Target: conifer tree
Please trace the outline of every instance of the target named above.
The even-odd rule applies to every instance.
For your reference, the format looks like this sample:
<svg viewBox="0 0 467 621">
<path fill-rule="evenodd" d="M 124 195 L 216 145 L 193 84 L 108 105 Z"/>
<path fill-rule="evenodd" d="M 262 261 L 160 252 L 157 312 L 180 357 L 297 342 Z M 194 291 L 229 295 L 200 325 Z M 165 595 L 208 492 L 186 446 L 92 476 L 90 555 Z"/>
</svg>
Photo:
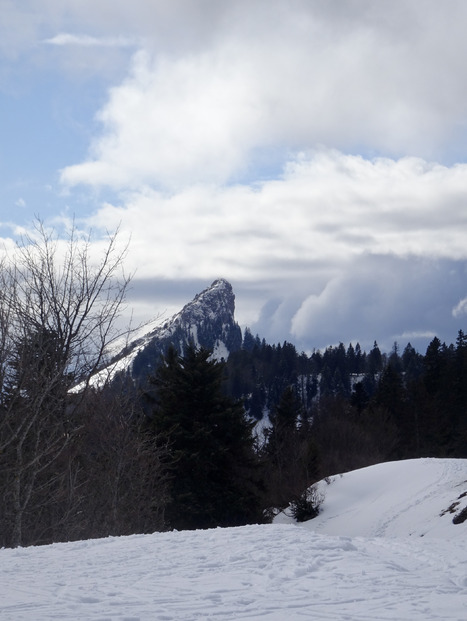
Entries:
<svg viewBox="0 0 467 621">
<path fill-rule="evenodd" d="M 256 479 L 256 457 L 251 423 L 247 421 L 242 406 L 225 395 L 222 388 L 224 373 L 224 364 L 210 359 L 211 352 L 202 348 L 198 350 L 190 345 L 183 356 L 178 355 L 174 349 L 170 348 L 151 382 L 155 388 L 156 400 L 152 423 L 156 434 L 167 436 L 173 460 L 169 493 L 170 498 L 166 513 L 169 527 L 180 529 L 202 528 L 239 525 L 260 520 L 259 489 Z"/>
<path fill-rule="evenodd" d="M 369 353 L 367 357 L 367 370 L 369 374 L 375 375 L 380 372 L 383 368 L 383 364 L 382 355 L 376 341 L 374 341 L 373 349 Z"/>
</svg>

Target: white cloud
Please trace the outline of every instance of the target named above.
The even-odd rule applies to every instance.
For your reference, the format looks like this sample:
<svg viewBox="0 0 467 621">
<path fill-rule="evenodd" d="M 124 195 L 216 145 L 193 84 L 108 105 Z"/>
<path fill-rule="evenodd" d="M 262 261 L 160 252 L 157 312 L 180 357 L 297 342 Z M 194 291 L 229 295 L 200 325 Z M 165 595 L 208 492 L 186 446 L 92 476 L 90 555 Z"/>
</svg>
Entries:
<svg viewBox="0 0 467 621">
<path fill-rule="evenodd" d="M 159 257 L 146 268 L 154 275 L 158 273 L 175 275 L 186 271 L 187 277 L 211 275 L 215 264 L 217 273 L 225 269 L 239 278 L 302 277 L 311 266 L 321 265 L 330 274 L 335 266 L 356 256 L 376 254 L 461 259 L 466 259 L 465 231 L 467 191 L 467 164 L 450 167 L 434 166 L 415 158 L 366 160 L 334 151 L 325 151 L 302 157 L 288 165 L 282 178 L 251 186 L 240 185 L 222 188 L 198 184 L 170 196 L 150 189 L 128 195 L 120 208 L 107 204 L 100 209 L 92 221 L 96 226 L 112 227 L 121 222 L 124 229 L 130 232 L 142 253 Z"/>
<path fill-rule="evenodd" d="M 137 43 L 136 41 L 125 37 L 107 37 L 101 38 L 88 35 L 79 35 L 68 33 L 61 33 L 51 38 L 43 40 L 43 42 L 50 45 L 63 46 L 71 45 L 72 46 L 95 47 L 134 47 Z"/>
<path fill-rule="evenodd" d="M 460 318 L 464 316 L 467 316 L 467 297 L 462 299 L 461 299 L 452 310 L 452 316 L 456 318 Z"/>
<path fill-rule="evenodd" d="M 404 331 L 400 337 L 410 342 L 410 339 L 433 339 L 436 335 L 436 333 L 432 331 L 424 331 L 417 330 L 413 331 Z"/>
<path fill-rule="evenodd" d="M 272 149 L 283 159 L 288 151 L 306 150 L 321 145 L 351 152 L 385 153 L 395 158 L 408 153 L 430 159 L 445 158 L 448 144 L 455 150 L 464 144 L 465 107 L 462 103 L 467 95 L 467 78 L 461 60 L 467 46 L 453 11 L 446 16 L 434 8 L 430 16 L 438 15 L 439 23 L 428 20 L 423 11 L 385 11 L 384 17 L 364 2 L 355 3 L 344 19 L 320 9 L 319 3 L 295 3 L 295 10 L 283 11 L 278 4 L 272 4 L 270 18 L 260 22 L 262 3 L 254 3 L 249 10 L 244 3 L 235 11 L 227 9 L 216 15 L 217 37 L 211 30 L 203 46 L 199 37 L 188 51 L 183 45 L 175 52 L 169 47 L 161 51 L 155 38 L 145 38 L 145 50 L 136 55 L 129 76 L 109 93 L 109 99 L 97 115 L 103 131 L 93 141 L 88 160 L 65 169 L 61 179 L 68 184 L 109 185 L 116 188 L 137 187 L 142 183 L 175 189 L 197 182 L 225 182 L 254 171 L 259 156 Z M 440 39 L 438 25 L 444 25 L 446 39 Z M 456 5 L 456 9 L 467 17 L 467 11 Z M 207 17 L 205 27 L 214 25 Z"/>
<path fill-rule="evenodd" d="M 155 69 L 147 54 L 139 53 L 135 58 L 132 76 L 119 87 L 113 90 L 108 104 L 98 115 L 106 130 L 105 135 L 93 143 L 93 156 L 90 161 L 64 169 L 62 180 L 67 184 L 86 183 L 93 185 L 107 184 L 118 187 L 137 187 L 142 183 L 153 182 L 170 186 L 189 185 L 197 181 L 224 181 L 232 172 L 240 167 L 255 124 L 259 121 L 257 108 L 243 97 L 246 78 L 238 68 L 230 67 L 224 59 L 205 57 L 174 62 L 158 60 Z"/>
</svg>

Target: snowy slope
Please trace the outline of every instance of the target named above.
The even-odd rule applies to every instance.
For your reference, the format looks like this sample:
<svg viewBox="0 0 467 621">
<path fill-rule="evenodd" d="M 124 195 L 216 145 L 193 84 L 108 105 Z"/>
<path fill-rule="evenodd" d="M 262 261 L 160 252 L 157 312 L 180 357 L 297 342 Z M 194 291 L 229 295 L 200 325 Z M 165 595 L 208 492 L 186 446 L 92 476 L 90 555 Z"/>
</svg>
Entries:
<svg viewBox="0 0 467 621">
<path fill-rule="evenodd" d="M 435 530 L 435 512 L 458 491 L 462 494 L 467 478 L 467 460 L 413 460 L 363 469 L 337 478 L 327 486 L 328 492 L 320 518 L 302 525 L 274 523 L 270 525 L 188 532 L 171 532 L 12 550 L 0 550 L 0 619 L 4 621 L 87 620 L 91 621 L 200 620 L 305 620 L 428 621 L 432 620 L 461 621 L 467 618 L 467 523 L 448 526 L 453 514 L 437 518 L 443 526 Z M 427 524 L 426 537 L 413 527 L 418 520 Z M 336 534 L 321 534 L 332 528 Z M 352 531 L 360 536 L 347 536 Z"/>
<path fill-rule="evenodd" d="M 325 497 L 319 516 L 305 525 L 318 533 L 334 535 L 377 537 L 423 536 L 457 540 L 460 532 L 467 531 L 467 521 L 465 527 L 453 524 L 452 520 L 467 504 L 467 460 L 457 459 L 430 459 L 426 458 L 385 463 L 329 478 L 329 483 L 321 482 L 318 487 Z M 276 517 L 276 522 L 291 523 L 290 510 Z"/>
</svg>

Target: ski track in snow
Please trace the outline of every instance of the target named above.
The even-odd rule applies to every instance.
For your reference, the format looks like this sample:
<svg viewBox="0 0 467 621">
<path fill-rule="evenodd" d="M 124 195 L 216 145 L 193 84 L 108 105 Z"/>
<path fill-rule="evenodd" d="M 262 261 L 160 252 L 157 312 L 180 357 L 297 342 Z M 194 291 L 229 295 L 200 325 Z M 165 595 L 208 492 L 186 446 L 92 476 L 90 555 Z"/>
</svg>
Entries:
<svg viewBox="0 0 467 621">
<path fill-rule="evenodd" d="M 397 530 L 397 522 L 403 522 L 407 513 L 417 513 L 416 509 L 420 509 L 420 518 L 418 523 L 423 522 L 423 509 L 428 505 L 439 503 L 440 513 L 447 508 L 442 505 L 441 499 L 446 489 L 449 489 L 450 482 L 459 480 L 459 485 L 466 481 L 467 472 L 464 464 L 459 460 L 417 460 L 421 465 L 424 461 L 426 466 L 433 465 L 433 472 L 437 480 L 430 480 L 427 484 L 423 483 L 416 493 L 411 489 L 411 496 L 404 498 L 403 502 L 393 505 L 391 513 L 380 525 L 376 530 L 375 536 L 384 536 L 394 531 L 394 524 Z M 441 470 L 437 467 L 440 462 L 443 465 Z M 464 488 L 467 489 L 467 482 Z M 425 532 L 420 534 L 424 536 Z"/>
<path fill-rule="evenodd" d="M 458 530 L 452 523 L 453 514 L 446 511 L 467 489 L 467 460 L 457 459 L 435 459 L 427 458 L 385 463 L 332 477 L 330 484 L 320 482 L 319 487 L 326 497 L 320 515 L 307 524 L 315 531 L 322 534 L 377 537 L 412 536 L 429 536 L 445 538 L 458 534 Z M 276 518 L 276 522 L 291 523 L 286 512 Z M 459 501 L 456 513 L 467 504 L 467 497 Z"/>
<path fill-rule="evenodd" d="M 467 523 L 455 526 L 450 515 L 442 528 L 443 538 L 429 536 L 407 536 L 403 526 L 413 510 L 425 506 L 431 515 L 433 507 L 452 495 L 466 479 L 467 460 L 411 460 L 405 463 L 386 464 L 344 475 L 329 486 L 330 516 L 338 507 L 337 497 L 348 499 L 358 489 L 367 491 L 362 497 L 360 518 L 371 532 L 388 533 L 390 520 L 395 521 L 391 533 L 400 532 L 398 537 L 347 536 L 341 520 L 341 535 L 313 531 L 314 520 L 302 525 L 279 523 L 234 528 L 160 533 L 84 541 L 47 546 L 0 550 L 0 621 L 51 621 L 55 620 L 124 621 L 252 620 L 261 621 L 307 620 L 378 621 L 465 621 L 467 614 Z M 338 521 L 327 518 L 325 500 L 320 528 L 335 527 Z M 410 480 L 414 491 L 409 509 L 405 503 Z M 353 530 L 352 520 L 359 519 L 354 507 L 347 530 Z M 394 488 L 386 487 L 392 478 Z"/>
</svg>

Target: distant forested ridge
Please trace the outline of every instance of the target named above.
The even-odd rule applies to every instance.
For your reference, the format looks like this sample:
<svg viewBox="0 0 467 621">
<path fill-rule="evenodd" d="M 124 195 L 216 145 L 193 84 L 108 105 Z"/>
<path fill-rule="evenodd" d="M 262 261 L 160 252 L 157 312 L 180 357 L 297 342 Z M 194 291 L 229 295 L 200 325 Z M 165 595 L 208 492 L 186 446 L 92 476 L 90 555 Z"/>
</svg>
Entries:
<svg viewBox="0 0 467 621">
<path fill-rule="evenodd" d="M 376 342 L 368 353 L 362 350 L 359 344 L 340 345 L 307 355 L 298 352 L 292 343 L 269 345 L 246 329 L 241 350 L 231 353 L 227 363 L 227 390 L 233 397 L 242 399 L 248 414 L 259 420 L 273 412 L 286 388 L 292 387 L 313 433 L 319 441 L 321 454 L 326 463 L 326 453 L 332 452 L 337 469 L 357 466 L 367 461 L 408 458 L 422 456 L 467 457 L 467 337 L 460 329 L 455 343 L 447 345 L 434 337 L 424 354 L 418 353 L 409 342 L 402 351 L 396 342 L 390 352 L 381 352 Z"/>
</svg>

